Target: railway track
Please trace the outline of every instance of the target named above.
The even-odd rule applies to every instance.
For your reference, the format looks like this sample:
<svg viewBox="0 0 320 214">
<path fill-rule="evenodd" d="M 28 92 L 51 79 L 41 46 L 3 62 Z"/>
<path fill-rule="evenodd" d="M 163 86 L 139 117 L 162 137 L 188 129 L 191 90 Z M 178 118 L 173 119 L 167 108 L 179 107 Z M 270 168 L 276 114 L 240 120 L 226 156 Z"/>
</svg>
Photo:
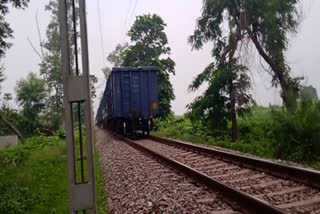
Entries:
<svg viewBox="0 0 320 214">
<path fill-rule="evenodd" d="M 209 188 L 220 192 L 228 204 L 232 206 L 234 210 L 238 210 L 245 213 L 294 213 L 313 214 L 320 213 L 320 173 L 317 171 L 275 163 L 271 161 L 241 155 L 228 152 L 181 142 L 163 138 L 153 137 L 149 139 L 137 140 L 132 140 L 116 135 L 119 138 L 137 149 L 146 153 L 203 183 Z"/>
<path fill-rule="evenodd" d="M 200 214 L 204 213 L 217 214 L 241 214 L 241 212 L 232 209 L 232 207 L 224 201 L 221 195 L 218 191 L 213 191 L 207 188 L 196 179 L 191 178 L 168 167 L 164 164 L 159 163 L 156 159 L 139 151 L 120 140 L 101 130 L 96 130 L 96 147 L 99 152 L 99 157 L 102 171 L 106 184 L 108 207 L 108 213 L 165 213 Z"/>
</svg>

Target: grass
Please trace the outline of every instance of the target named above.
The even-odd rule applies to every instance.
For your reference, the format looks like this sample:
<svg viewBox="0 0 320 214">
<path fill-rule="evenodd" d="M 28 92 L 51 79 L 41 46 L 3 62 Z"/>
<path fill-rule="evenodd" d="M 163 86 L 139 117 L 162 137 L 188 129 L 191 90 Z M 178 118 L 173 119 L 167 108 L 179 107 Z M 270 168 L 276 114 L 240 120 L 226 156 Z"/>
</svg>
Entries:
<svg viewBox="0 0 320 214">
<path fill-rule="evenodd" d="M 261 141 L 247 142 L 244 140 L 240 140 L 237 142 L 233 142 L 227 137 L 224 139 L 220 139 L 222 138 L 217 139 L 211 136 L 204 136 L 206 135 L 198 136 L 187 133 L 180 133 L 176 128 L 172 128 L 173 131 L 163 130 L 159 130 L 151 134 L 161 137 L 166 137 L 185 141 L 190 142 L 197 144 L 202 144 L 221 147 L 230 149 L 238 151 L 255 155 L 266 158 L 273 158 L 273 148 L 269 143 L 265 141 Z"/>
<path fill-rule="evenodd" d="M 320 152 L 320 140 L 319 136 L 320 130 L 320 123 L 311 119 L 319 117 L 317 106 L 311 103 L 305 107 L 302 106 L 298 108 L 297 113 L 293 114 L 285 111 L 279 107 L 265 108 L 267 107 L 255 107 L 250 115 L 244 118 L 238 118 L 240 137 L 237 142 L 231 142 L 230 135 L 231 124 L 229 124 L 229 130 L 222 134 L 210 130 L 202 125 L 200 121 L 192 121 L 186 116 L 173 116 L 164 121 L 155 120 L 155 130 L 152 134 L 156 136 L 173 138 L 198 144 L 203 144 L 216 146 L 230 149 L 266 158 L 289 160 L 315 168 L 320 170 L 320 159 L 316 157 Z"/>
<path fill-rule="evenodd" d="M 192 122 L 187 117 L 179 116 L 174 116 L 165 121 L 156 121 L 156 130 L 151 133 L 156 136 L 173 138 L 198 144 L 203 144 L 222 147 L 267 158 L 272 158 L 274 151 L 272 146 L 268 138 L 268 132 L 269 124 L 265 121 L 268 121 L 268 110 L 263 108 L 254 109 L 250 117 L 238 121 L 241 134 L 240 140 L 236 142 L 231 142 L 231 138 L 226 135 L 222 135 L 216 136 L 200 124 Z"/>
<path fill-rule="evenodd" d="M 102 174 L 101 166 L 99 164 L 99 154 L 96 152 L 95 153 L 95 165 L 96 181 L 95 179 L 96 185 L 96 194 L 98 207 L 97 208 L 97 212 L 98 214 L 102 214 L 107 213 L 106 198 L 106 194 L 104 190 L 104 182 Z"/>
<path fill-rule="evenodd" d="M 26 145 L 20 145 L 15 148 L 9 148 L 0 151 L 0 205 L 0 213 L 12 214 L 47 213 L 45 214 L 62 213 L 69 213 L 69 208 L 67 174 L 66 160 L 67 162 L 66 151 L 66 143 L 57 137 L 34 137 L 27 140 Z M 99 213 L 106 213 L 103 192 L 103 181 L 98 162 L 96 162 L 96 180 L 98 209 Z"/>
</svg>

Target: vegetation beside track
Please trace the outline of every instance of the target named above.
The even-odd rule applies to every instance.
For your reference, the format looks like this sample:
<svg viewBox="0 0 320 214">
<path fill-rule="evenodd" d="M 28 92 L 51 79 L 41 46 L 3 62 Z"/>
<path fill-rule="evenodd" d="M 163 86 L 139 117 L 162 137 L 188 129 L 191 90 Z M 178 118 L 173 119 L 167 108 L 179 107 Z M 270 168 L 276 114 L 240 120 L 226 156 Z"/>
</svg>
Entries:
<svg viewBox="0 0 320 214">
<path fill-rule="evenodd" d="M 37 137 L 28 138 L 25 145 L 20 145 L 15 148 L 9 148 L 0 151 L 0 181 L 0 213 L 12 214 L 27 213 L 68 213 L 69 206 L 67 181 L 66 154 L 66 146 L 65 141 L 56 136 L 52 137 L 48 137 L 36 136 Z M 96 160 L 96 181 L 98 208 L 99 213 L 105 213 L 105 204 L 103 194 L 103 180 L 98 162 Z"/>
<path fill-rule="evenodd" d="M 299 104 L 295 112 L 290 112 L 280 107 L 254 107 L 250 115 L 244 118 L 239 119 L 239 123 L 240 137 L 238 141 L 232 142 L 230 135 L 227 131 L 211 130 L 202 125 L 201 121 L 191 121 L 187 114 L 183 116 L 172 116 L 164 121 L 155 121 L 156 130 L 152 134 L 157 136 L 174 138 L 191 142 L 196 143 L 211 145 L 222 147 L 256 155 L 261 157 L 286 160 L 308 165 L 320 169 L 320 103 L 309 100 L 302 100 Z"/>
</svg>

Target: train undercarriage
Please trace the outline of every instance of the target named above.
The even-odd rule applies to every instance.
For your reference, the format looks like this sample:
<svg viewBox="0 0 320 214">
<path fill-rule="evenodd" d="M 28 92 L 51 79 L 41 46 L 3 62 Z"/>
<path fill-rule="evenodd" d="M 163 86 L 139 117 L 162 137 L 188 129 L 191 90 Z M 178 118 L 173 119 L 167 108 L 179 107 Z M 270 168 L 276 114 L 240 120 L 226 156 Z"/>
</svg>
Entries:
<svg viewBox="0 0 320 214">
<path fill-rule="evenodd" d="M 150 135 L 150 131 L 152 130 L 153 126 L 153 119 L 151 118 L 135 118 L 137 119 L 131 118 L 110 118 L 104 120 L 103 128 L 105 128 L 122 135 L 129 136 L 142 137 L 146 137 Z"/>
</svg>

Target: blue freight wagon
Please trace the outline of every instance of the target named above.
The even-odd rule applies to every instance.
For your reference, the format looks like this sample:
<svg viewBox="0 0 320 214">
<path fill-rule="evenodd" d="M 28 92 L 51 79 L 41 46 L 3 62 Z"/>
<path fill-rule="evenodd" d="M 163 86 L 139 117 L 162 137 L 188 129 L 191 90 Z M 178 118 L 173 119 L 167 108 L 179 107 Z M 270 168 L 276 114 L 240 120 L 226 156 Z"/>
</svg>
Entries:
<svg viewBox="0 0 320 214">
<path fill-rule="evenodd" d="M 157 77 L 158 67 L 150 67 L 128 68 L 122 67 L 120 68 L 113 68 L 113 69 L 108 79 L 102 100 L 101 100 L 96 119 L 97 124 L 116 132 L 128 135 L 136 135 L 140 134 L 149 135 L 153 125 L 153 118 L 158 112 L 158 88 Z"/>
</svg>

